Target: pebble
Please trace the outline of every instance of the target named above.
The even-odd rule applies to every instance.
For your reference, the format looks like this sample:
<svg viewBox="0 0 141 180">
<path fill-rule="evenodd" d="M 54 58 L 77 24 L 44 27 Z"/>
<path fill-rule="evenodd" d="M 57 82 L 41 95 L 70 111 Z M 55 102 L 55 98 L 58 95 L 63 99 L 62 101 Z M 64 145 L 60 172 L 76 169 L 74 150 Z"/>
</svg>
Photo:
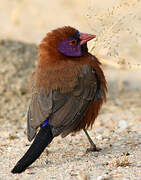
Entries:
<svg viewBox="0 0 141 180">
<path fill-rule="evenodd" d="M 78 180 L 89 180 L 89 178 L 87 174 L 83 173 L 78 176 Z"/>
<path fill-rule="evenodd" d="M 31 174 L 31 171 L 28 169 L 26 169 L 25 172 L 27 174 Z"/>
<path fill-rule="evenodd" d="M 116 106 L 120 106 L 121 104 L 121 103 L 119 99 L 115 99 L 114 102 Z"/>
<path fill-rule="evenodd" d="M 94 166 L 97 167 L 104 166 L 104 164 L 102 163 L 95 163 Z"/>
<path fill-rule="evenodd" d="M 125 130 L 128 126 L 126 121 L 124 120 L 120 120 L 118 126 L 119 126 L 121 130 Z"/>
<path fill-rule="evenodd" d="M 106 175 L 99 176 L 98 175 L 97 180 L 111 180 L 111 177 L 110 176 L 105 174 Z"/>
<path fill-rule="evenodd" d="M 103 136 L 101 135 L 99 135 L 95 137 L 99 140 L 102 140 L 103 138 Z"/>
</svg>

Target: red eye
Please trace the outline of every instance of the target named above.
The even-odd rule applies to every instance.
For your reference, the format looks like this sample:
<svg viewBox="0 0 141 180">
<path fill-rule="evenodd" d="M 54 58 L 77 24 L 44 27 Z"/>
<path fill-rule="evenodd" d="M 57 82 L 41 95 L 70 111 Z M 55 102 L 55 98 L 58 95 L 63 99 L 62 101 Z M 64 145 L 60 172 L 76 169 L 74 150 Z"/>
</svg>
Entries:
<svg viewBox="0 0 141 180">
<path fill-rule="evenodd" d="M 75 45 L 77 44 L 77 40 L 71 40 L 73 41 L 69 41 L 69 44 L 74 46 Z"/>
</svg>

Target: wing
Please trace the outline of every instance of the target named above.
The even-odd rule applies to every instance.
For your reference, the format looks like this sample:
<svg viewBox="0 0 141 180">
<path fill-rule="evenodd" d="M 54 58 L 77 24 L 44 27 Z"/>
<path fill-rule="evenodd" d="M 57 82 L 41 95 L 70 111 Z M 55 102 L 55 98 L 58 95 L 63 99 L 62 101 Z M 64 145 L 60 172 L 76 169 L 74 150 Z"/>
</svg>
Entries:
<svg viewBox="0 0 141 180">
<path fill-rule="evenodd" d="M 36 93 L 32 94 L 31 102 L 30 103 L 28 112 L 27 117 L 27 132 L 28 140 L 30 141 L 35 137 L 37 128 L 45 121 L 46 117 L 48 117 L 52 111 L 52 91 L 47 94 L 44 90 L 41 90 L 40 93 Z"/>
<path fill-rule="evenodd" d="M 97 90 L 97 78 L 95 72 L 92 68 L 85 64 L 82 70 L 82 71 L 78 76 L 78 82 L 76 86 L 73 91 L 67 93 L 63 93 L 58 90 L 56 90 L 49 92 L 47 96 L 45 92 L 45 91 L 42 90 L 38 95 L 38 93 L 33 95 L 32 98 L 28 113 L 28 139 L 31 140 L 33 139 L 36 133 L 36 129 L 41 125 L 42 125 L 45 120 L 48 116 L 49 120 L 49 124 L 53 126 L 52 132 L 53 130 L 53 135 L 56 136 L 60 134 L 64 137 L 77 128 L 77 127 L 81 120 L 83 120 L 87 112 L 88 108 L 88 107 L 95 98 Z"/>
</svg>

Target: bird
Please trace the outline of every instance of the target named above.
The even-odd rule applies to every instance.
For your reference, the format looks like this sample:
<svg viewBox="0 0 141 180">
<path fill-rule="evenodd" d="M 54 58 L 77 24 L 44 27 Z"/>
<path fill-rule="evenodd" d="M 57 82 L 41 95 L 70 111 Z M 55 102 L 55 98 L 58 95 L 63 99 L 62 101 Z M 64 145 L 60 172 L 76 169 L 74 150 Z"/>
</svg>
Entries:
<svg viewBox="0 0 141 180">
<path fill-rule="evenodd" d="M 98 149 L 86 130 L 93 125 L 96 118 L 102 105 L 106 100 L 107 88 L 107 84 L 103 70 L 102 70 L 100 61 L 93 55 L 88 52 L 87 42 L 95 38 L 97 35 L 82 33 L 76 29 L 70 26 L 65 26 L 53 30 L 47 34 L 39 45 L 38 62 L 37 66 L 31 77 L 30 84 L 31 82 L 31 99 L 27 115 L 27 134 L 28 140 L 33 142 L 25 154 L 17 163 L 11 172 L 14 173 L 21 173 L 27 169 L 41 154 L 44 150 L 52 141 L 56 137 L 60 135 L 64 138 L 71 133 L 75 133 L 81 130 L 84 131 L 89 141 L 91 146 L 88 150 L 93 151 L 98 151 Z"/>
</svg>

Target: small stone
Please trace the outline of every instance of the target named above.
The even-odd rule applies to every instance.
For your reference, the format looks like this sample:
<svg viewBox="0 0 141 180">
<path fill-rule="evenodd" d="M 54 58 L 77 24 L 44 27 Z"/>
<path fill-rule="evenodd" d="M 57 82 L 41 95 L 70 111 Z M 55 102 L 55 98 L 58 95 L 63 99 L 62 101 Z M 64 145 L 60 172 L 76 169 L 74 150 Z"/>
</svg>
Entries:
<svg viewBox="0 0 141 180">
<path fill-rule="evenodd" d="M 31 174 L 31 171 L 28 169 L 26 169 L 25 172 L 27 174 Z"/>
<path fill-rule="evenodd" d="M 120 106 L 121 104 L 121 103 L 119 99 L 115 99 L 114 102 L 116 106 Z"/>
<path fill-rule="evenodd" d="M 78 178 L 80 180 L 89 180 L 88 174 L 87 176 L 85 173 L 83 173 L 79 175 Z"/>
<path fill-rule="evenodd" d="M 109 175 L 105 174 L 106 175 L 99 176 L 98 175 L 97 180 L 110 180 L 111 179 Z"/>
<path fill-rule="evenodd" d="M 97 167 L 104 166 L 104 164 L 102 163 L 95 163 L 94 166 Z"/>
<path fill-rule="evenodd" d="M 128 126 L 126 121 L 125 120 L 121 120 L 120 119 L 119 123 L 118 127 L 119 126 L 121 130 L 125 130 Z"/>
<path fill-rule="evenodd" d="M 102 135 L 98 135 L 96 138 L 99 140 L 102 140 L 103 138 L 103 136 Z"/>
</svg>

